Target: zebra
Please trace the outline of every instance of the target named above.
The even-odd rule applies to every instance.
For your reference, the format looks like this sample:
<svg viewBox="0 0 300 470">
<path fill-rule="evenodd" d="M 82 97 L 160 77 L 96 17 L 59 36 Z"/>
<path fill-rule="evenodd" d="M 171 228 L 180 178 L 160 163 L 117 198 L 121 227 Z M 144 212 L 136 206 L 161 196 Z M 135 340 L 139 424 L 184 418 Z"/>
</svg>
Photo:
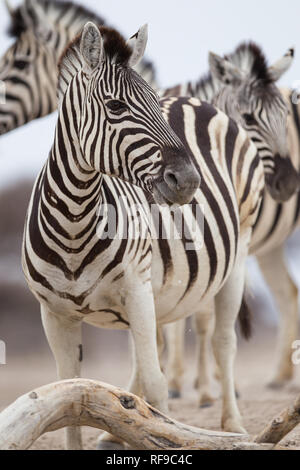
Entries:
<svg viewBox="0 0 300 470">
<path fill-rule="evenodd" d="M 182 85 L 166 91 L 165 95 L 182 95 L 186 94 L 204 99 L 219 107 L 244 127 L 255 144 L 264 163 L 266 178 L 266 187 L 251 241 L 250 254 L 255 255 L 265 279 L 274 295 L 281 314 L 276 368 L 268 384 L 272 388 L 282 387 L 293 376 L 292 345 L 297 338 L 298 328 L 298 290 L 287 268 L 284 253 L 284 243 L 300 223 L 300 194 L 290 195 L 298 189 L 299 181 L 300 159 L 300 107 L 294 102 L 295 91 L 283 88 L 277 89 L 274 84 L 291 65 L 294 55 L 292 48 L 283 57 L 268 69 L 264 54 L 256 43 L 242 43 L 233 53 L 223 58 L 213 53 L 209 53 L 210 74 L 193 84 Z M 201 406 L 209 405 L 214 401 L 210 389 L 210 373 L 208 348 L 213 327 L 211 323 L 213 305 L 208 305 L 195 319 L 198 341 L 198 372 L 199 402 Z M 168 364 L 170 395 L 176 397 L 180 395 L 181 379 L 184 369 L 183 362 L 183 347 L 184 322 L 170 326 L 166 336 L 169 350 L 169 360 Z M 273 166 L 272 157 L 275 162 L 274 181 L 269 169 Z M 282 178 L 282 183 L 278 184 L 278 177 Z"/>
<path fill-rule="evenodd" d="M 5 0 L 10 17 L 9 35 L 14 38 L 14 42 L 0 60 L 0 79 L 6 90 L 5 103 L 0 105 L 0 136 L 31 121 L 45 116 L 57 110 L 57 66 L 59 58 L 68 44 L 82 29 L 85 23 L 90 20 L 100 25 L 106 24 L 104 19 L 82 6 L 69 1 L 57 0 L 26 0 L 16 9 L 10 6 L 9 1 Z M 155 88 L 155 71 L 153 66 L 149 61 L 143 60 L 138 66 L 138 72 Z"/>
<path fill-rule="evenodd" d="M 59 379 L 79 376 L 82 357 L 81 324 L 86 322 L 99 327 L 118 329 L 130 328 L 133 338 L 136 369 L 131 380 L 131 390 L 140 389 L 149 403 L 158 409 L 157 413 L 167 411 L 167 384 L 161 371 L 157 351 L 156 326 L 180 319 L 202 302 L 216 298 L 216 329 L 214 344 L 221 370 L 224 396 L 222 427 L 228 431 L 245 432 L 234 394 L 233 367 L 236 344 L 234 325 L 240 308 L 244 285 L 245 262 L 253 226 L 259 210 L 264 183 L 264 170 L 256 149 L 244 130 L 219 110 L 194 98 L 167 98 L 160 103 L 157 94 L 132 68 L 143 56 L 147 39 L 147 30 L 144 26 L 126 43 L 116 31 L 89 22 L 65 51 L 60 61 L 58 85 L 60 106 L 54 141 L 50 154 L 34 185 L 25 223 L 22 257 L 22 266 L 29 288 L 41 304 L 42 322 L 57 364 Z M 79 430 L 69 429 L 67 433 L 67 448 L 79 448 L 81 444 Z M 106 237 L 111 218 L 109 208 L 115 211 L 114 222 L 124 236 Z M 139 220 L 133 215 L 133 207 L 138 204 Z M 185 229 L 179 238 L 180 220 L 184 221 Z M 171 237 L 162 235 L 170 225 Z M 107 435 L 102 448 L 113 438 Z M 158 216 L 153 211 L 153 204 L 158 210 Z"/>
<path fill-rule="evenodd" d="M 192 96 L 208 102 L 218 107 L 246 129 L 250 137 L 256 145 L 260 156 L 264 164 L 267 188 L 272 198 L 281 202 L 287 201 L 299 188 L 299 176 L 292 163 L 287 144 L 287 135 L 286 131 L 288 110 L 288 106 L 281 93 L 275 84 L 290 67 L 294 58 L 294 49 L 290 48 L 285 55 L 271 66 L 267 67 L 266 58 L 261 48 L 253 42 L 239 44 L 233 53 L 228 55 L 223 58 L 213 53 L 209 54 L 210 73 L 194 83 L 190 82 L 164 90 L 160 90 L 160 94 L 164 97 L 171 96 Z"/>
</svg>

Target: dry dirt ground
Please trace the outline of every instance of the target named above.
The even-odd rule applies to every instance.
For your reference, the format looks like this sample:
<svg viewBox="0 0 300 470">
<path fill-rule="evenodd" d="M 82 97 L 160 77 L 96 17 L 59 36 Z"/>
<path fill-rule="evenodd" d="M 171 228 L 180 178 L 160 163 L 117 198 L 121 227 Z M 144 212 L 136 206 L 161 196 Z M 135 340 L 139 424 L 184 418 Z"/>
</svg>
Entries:
<svg viewBox="0 0 300 470">
<path fill-rule="evenodd" d="M 296 367 L 296 376 L 292 383 L 281 390 L 271 390 L 266 387 L 266 383 L 271 373 L 274 362 L 275 333 L 269 331 L 265 334 L 261 332 L 251 343 L 241 342 L 237 360 L 237 381 L 240 393 L 239 406 L 243 416 L 245 425 L 250 434 L 257 434 L 270 419 L 284 408 L 289 405 L 300 391 L 300 366 Z M 9 357 L 7 365 L 0 367 L 1 392 L 0 397 L 0 407 L 3 408 L 12 402 L 18 396 L 32 389 L 49 382 L 55 381 L 55 366 L 51 355 L 46 350 L 40 354 L 27 356 Z M 84 361 L 83 376 L 104 381 L 118 386 L 125 387 L 130 373 L 130 362 L 126 346 L 127 338 L 123 333 L 108 332 L 98 351 L 93 350 Z M 220 419 L 221 405 L 219 397 L 212 408 L 200 409 L 197 405 L 197 395 L 193 387 L 195 372 L 195 358 L 193 353 L 194 349 L 192 344 L 189 349 L 184 380 L 183 398 L 170 402 L 170 415 L 176 419 L 188 424 L 210 429 L 220 429 Z M 44 435 L 33 445 L 32 449 L 63 449 L 63 430 Z M 99 435 L 99 430 L 83 427 L 84 449 L 94 449 Z M 291 448 L 300 448 L 300 426 L 285 439 L 285 444 Z M 218 394 L 216 385 L 214 391 Z"/>
</svg>

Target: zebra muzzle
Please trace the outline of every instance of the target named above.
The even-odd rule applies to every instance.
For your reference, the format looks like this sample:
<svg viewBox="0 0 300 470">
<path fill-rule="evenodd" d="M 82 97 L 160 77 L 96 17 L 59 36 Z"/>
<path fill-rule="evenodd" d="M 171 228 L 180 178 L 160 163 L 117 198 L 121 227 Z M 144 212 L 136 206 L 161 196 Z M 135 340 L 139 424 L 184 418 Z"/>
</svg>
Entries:
<svg viewBox="0 0 300 470">
<path fill-rule="evenodd" d="M 199 173 L 192 163 L 184 165 L 180 164 L 179 167 L 172 165 L 166 166 L 163 173 L 163 178 L 154 184 L 153 191 L 155 197 L 158 203 L 166 203 L 169 205 L 177 204 L 182 205 L 189 203 L 193 198 L 197 189 L 200 187 L 201 178 Z"/>
<path fill-rule="evenodd" d="M 299 192 L 300 186 L 300 176 L 293 166 L 291 161 L 288 157 L 284 158 L 276 155 L 274 159 L 275 164 L 274 171 L 273 175 L 266 175 L 266 184 L 269 192 L 272 198 L 277 201 L 281 202 L 285 202 L 289 200 L 293 195 Z"/>
</svg>

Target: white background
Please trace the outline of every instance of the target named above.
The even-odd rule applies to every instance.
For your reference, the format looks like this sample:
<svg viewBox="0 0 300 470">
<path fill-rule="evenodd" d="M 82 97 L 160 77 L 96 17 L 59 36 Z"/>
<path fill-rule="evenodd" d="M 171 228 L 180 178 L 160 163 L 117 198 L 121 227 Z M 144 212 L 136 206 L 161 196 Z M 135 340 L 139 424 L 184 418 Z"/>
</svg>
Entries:
<svg viewBox="0 0 300 470">
<path fill-rule="evenodd" d="M 262 45 L 271 63 L 292 46 L 296 46 L 296 58 L 293 67 L 282 80 L 283 84 L 290 85 L 300 77 L 300 0 L 253 0 L 249 2 L 238 0 L 187 0 L 183 2 L 172 0 L 153 0 L 149 1 L 137 0 L 84 0 L 83 4 L 96 11 L 111 25 L 115 26 L 129 38 L 146 21 L 149 25 L 149 41 L 146 55 L 156 63 L 160 84 L 164 87 L 198 77 L 207 70 L 207 54 L 210 49 L 220 54 L 230 52 L 242 40 L 253 39 Z M 56 117 L 54 115 L 30 124 L 1 138 L 0 143 L 0 188 L 18 178 L 35 176 L 47 157 L 52 142 Z M 0 54 L 4 53 L 11 41 L 6 35 L 9 18 L 2 0 L 0 4 Z M 11 0 L 12 5 L 18 5 L 18 1 Z"/>
</svg>

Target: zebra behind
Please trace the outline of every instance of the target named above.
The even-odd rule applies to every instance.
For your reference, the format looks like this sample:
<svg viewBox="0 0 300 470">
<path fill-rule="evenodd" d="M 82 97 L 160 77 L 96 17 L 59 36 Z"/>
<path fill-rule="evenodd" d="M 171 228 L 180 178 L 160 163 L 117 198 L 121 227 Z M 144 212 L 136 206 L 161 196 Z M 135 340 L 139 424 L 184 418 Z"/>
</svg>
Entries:
<svg viewBox="0 0 300 470">
<path fill-rule="evenodd" d="M 2 57 L 0 63 L 0 79 L 5 84 L 6 94 L 6 103 L 0 106 L 0 136 L 31 121 L 45 116 L 57 110 L 57 94 L 56 96 L 58 70 L 57 65 L 60 57 L 68 43 L 81 31 L 85 23 L 90 20 L 100 25 L 106 24 L 104 19 L 82 6 L 69 1 L 57 0 L 26 0 L 16 9 L 10 6 L 9 0 L 5 0 L 10 17 L 10 26 L 8 32 L 15 40 L 13 44 Z M 155 74 L 153 65 L 144 59 L 137 67 L 144 79 L 154 86 L 155 82 Z"/>
<path fill-rule="evenodd" d="M 29 287 L 40 302 L 44 328 L 57 363 L 58 374 L 61 379 L 79 376 L 82 356 L 81 335 L 81 322 L 107 328 L 131 328 L 137 365 L 130 387 L 135 391 L 139 388 L 151 404 L 163 411 L 167 411 L 167 385 L 160 369 L 156 340 L 156 326 L 182 318 L 198 306 L 216 297 L 216 329 L 214 344 L 222 375 L 224 399 L 222 426 L 229 431 L 244 431 L 234 392 L 233 366 L 236 344 L 234 325 L 241 303 L 244 286 L 245 262 L 252 230 L 259 208 L 264 181 L 263 169 L 255 147 L 248 138 L 246 133 L 220 111 L 195 99 L 165 99 L 160 106 L 156 93 L 131 69 L 142 57 L 146 42 L 146 31 L 143 27 L 127 44 L 115 31 L 88 23 L 83 32 L 69 47 L 61 59 L 59 80 L 60 100 L 59 116 L 52 150 L 34 186 L 25 226 L 23 250 L 23 268 Z M 113 209 L 118 230 L 126 227 L 125 236 L 106 237 L 111 220 L 109 208 Z M 68 433 L 68 447 L 80 448 L 79 432 L 71 429 Z M 181 237 L 175 236 L 179 231 L 178 220 L 184 221 L 185 229 Z M 158 210 L 158 228 L 154 221 L 152 205 Z M 139 207 L 139 220 L 132 216 L 135 204 Z M 168 227 L 172 236 L 163 236 Z M 200 210 L 203 216 L 200 223 L 197 215 Z M 199 238 L 204 246 L 197 249 Z"/>
<path fill-rule="evenodd" d="M 285 261 L 284 246 L 285 242 L 299 224 L 300 208 L 299 182 L 300 160 L 300 104 L 293 103 L 294 91 L 286 89 L 276 89 L 274 84 L 291 65 L 294 55 L 292 49 L 271 67 L 267 67 L 265 58 L 260 48 L 254 43 L 240 45 L 235 52 L 223 58 L 211 53 L 209 57 L 210 65 L 210 74 L 193 84 L 172 88 L 167 94 L 174 94 L 188 93 L 214 103 L 244 127 L 255 144 L 264 163 L 267 184 L 262 203 L 254 229 L 250 252 L 255 255 L 265 279 L 274 295 L 281 314 L 276 369 L 270 381 L 270 387 L 280 387 L 293 377 L 292 345 L 298 336 L 298 289 L 289 272 Z M 200 404 L 207 404 L 212 402 L 209 383 L 208 346 L 212 327 L 210 323 L 212 304 L 196 320 L 196 328 L 198 332 L 198 347 L 199 359 L 198 370 L 199 396 Z M 178 396 L 181 384 L 181 378 L 184 368 L 182 363 L 183 341 L 183 324 L 171 326 L 169 331 L 170 357 L 169 367 L 170 375 L 170 386 L 173 395 Z M 274 174 L 270 173 L 274 164 Z M 177 350 L 172 348 L 177 343 Z"/>
</svg>

